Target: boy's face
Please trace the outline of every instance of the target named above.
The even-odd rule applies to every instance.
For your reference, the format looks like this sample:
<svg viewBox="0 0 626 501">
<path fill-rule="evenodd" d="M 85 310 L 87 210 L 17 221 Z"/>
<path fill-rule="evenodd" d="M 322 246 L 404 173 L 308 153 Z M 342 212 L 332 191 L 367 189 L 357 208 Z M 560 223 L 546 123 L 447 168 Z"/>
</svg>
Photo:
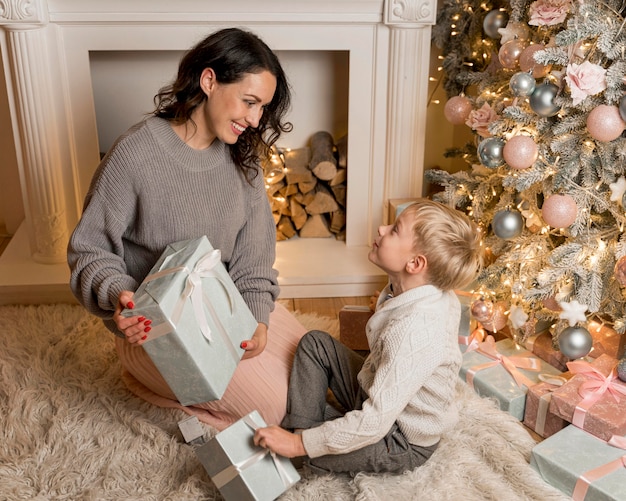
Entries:
<svg viewBox="0 0 626 501">
<path fill-rule="evenodd" d="M 415 257 L 416 253 L 414 246 L 413 223 L 415 215 L 412 211 L 405 210 L 398 217 L 394 225 L 380 226 L 378 230 L 379 235 L 374 242 L 368 256 L 369 260 L 390 275 L 396 275 L 404 271 L 407 263 Z"/>
</svg>

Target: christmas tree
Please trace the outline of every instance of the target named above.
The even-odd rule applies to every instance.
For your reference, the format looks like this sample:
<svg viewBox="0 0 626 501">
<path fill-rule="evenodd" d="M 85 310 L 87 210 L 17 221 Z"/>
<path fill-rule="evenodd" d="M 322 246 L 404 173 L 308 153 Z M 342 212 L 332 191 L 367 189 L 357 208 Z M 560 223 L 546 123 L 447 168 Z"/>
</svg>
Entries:
<svg viewBox="0 0 626 501">
<path fill-rule="evenodd" d="M 477 280 L 472 310 L 479 321 L 491 322 L 493 330 L 507 325 L 516 339 L 523 341 L 537 330 L 537 323 L 550 326 L 555 346 L 572 359 L 585 355 L 592 348 L 590 330 L 607 327 L 622 335 L 626 329 L 626 137 L 626 33 L 624 0 L 548 0 L 500 2 L 479 2 L 475 0 L 443 0 L 433 32 L 433 42 L 441 51 L 444 88 L 448 98 L 443 112 L 450 123 L 471 127 L 474 141 L 462 147 L 448 150 L 448 155 L 462 157 L 470 167 L 452 174 L 436 168 L 425 173 L 428 181 L 443 188 L 433 198 L 466 211 L 480 226 L 484 234 L 489 261 Z"/>
</svg>

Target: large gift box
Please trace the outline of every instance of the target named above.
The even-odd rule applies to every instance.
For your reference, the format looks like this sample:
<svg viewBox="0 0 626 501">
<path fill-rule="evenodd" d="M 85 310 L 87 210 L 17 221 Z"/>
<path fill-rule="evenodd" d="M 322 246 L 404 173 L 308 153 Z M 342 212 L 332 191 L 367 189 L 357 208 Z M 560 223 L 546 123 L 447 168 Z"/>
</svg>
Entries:
<svg viewBox="0 0 626 501">
<path fill-rule="evenodd" d="M 617 360 L 607 355 L 602 355 L 590 363 L 580 360 L 568 363 L 568 369 L 576 375 L 562 386 L 553 392 L 550 408 L 551 412 L 580 428 L 604 440 L 608 440 L 613 435 L 626 435 L 626 384 L 618 379 L 616 371 Z"/>
<path fill-rule="evenodd" d="M 528 388 L 539 382 L 539 374 L 559 375 L 560 371 L 533 355 L 510 339 L 506 339 L 496 342 L 491 336 L 487 336 L 486 340 L 474 350 L 463 353 L 463 360 L 459 375 L 464 380 L 482 397 L 492 397 L 498 400 L 501 409 L 508 412 L 521 421 L 524 419 L 526 396 Z"/>
<path fill-rule="evenodd" d="M 122 312 L 127 316 L 143 315 L 152 321 L 151 329 L 143 346 L 161 374 L 182 405 L 191 405 L 221 398 L 244 352 L 240 347 L 240 342 L 251 338 L 258 324 L 235 286 L 221 261 L 220 251 L 213 248 L 206 237 L 180 242 L 169 245 L 134 295 L 135 308 Z"/>
<path fill-rule="evenodd" d="M 531 429 L 541 437 L 546 438 L 566 427 L 569 423 L 560 417 L 550 412 L 549 408 L 553 392 L 567 382 L 574 375 L 569 372 L 565 372 L 557 376 L 548 376 L 544 374 L 539 375 L 540 382 L 530 387 L 527 393 L 523 424 L 527 427 Z"/>
<path fill-rule="evenodd" d="M 272 453 L 268 450 L 254 445 L 253 438 L 255 429 L 267 426 L 257 411 L 252 412 L 216 435 L 212 440 L 195 449 L 196 454 L 214 483 L 226 501 L 245 501 L 249 500 L 270 501 L 275 499 L 299 481 L 300 477 L 290 460 Z"/>
<path fill-rule="evenodd" d="M 569 360 L 562 352 L 555 348 L 552 335 L 549 331 L 544 331 L 529 337 L 525 342 L 524 346 L 537 356 L 551 365 L 562 371 L 566 371 L 567 369 L 566 365 Z"/>
<path fill-rule="evenodd" d="M 622 335 L 618 333 L 613 329 L 608 326 L 593 321 L 589 323 L 588 328 L 593 340 L 593 344 L 592 349 L 589 354 L 589 357 L 596 358 L 603 354 L 608 355 L 616 359 L 622 358 L 625 352 L 626 342 L 626 335 Z"/>
<path fill-rule="evenodd" d="M 619 447 L 610 444 L 574 426 L 570 425 L 536 445 L 532 450 L 530 464 L 543 478 L 548 483 L 576 501 L 624 501 L 626 497 L 626 451 L 622 447 L 626 441 L 623 437 L 617 438 Z"/>
</svg>

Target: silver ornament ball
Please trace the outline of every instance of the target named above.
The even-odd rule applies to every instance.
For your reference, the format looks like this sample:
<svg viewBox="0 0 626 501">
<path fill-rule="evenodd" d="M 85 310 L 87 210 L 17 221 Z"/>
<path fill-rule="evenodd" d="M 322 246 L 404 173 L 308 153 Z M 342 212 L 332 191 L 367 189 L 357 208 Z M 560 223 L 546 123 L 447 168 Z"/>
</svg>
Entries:
<svg viewBox="0 0 626 501">
<path fill-rule="evenodd" d="M 505 143 L 502 139 L 495 137 L 490 137 L 483 140 L 479 143 L 477 151 L 479 159 L 484 166 L 490 168 L 496 168 L 504 164 L 503 153 Z"/>
<path fill-rule="evenodd" d="M 536 80 L 530 73 L 526 72 L 518 72 L 512 76 L 510 80 L 509 85 L 511 91 L 514 95 L 519 97 L 530 96 L 535 89 L 536 85 Z"/>
<path fill-rule="evenodd" d="M 559 89 L 557 85 L 547 82 L 545 82 L 535 88 L 529 98 L 529 103 L 532 110 L 539 115 L 543 117 L 551 117 L 556 115 L 560 111 L 560 107 L 554 104 L 554 100 L 557 95 Z"/>
<path fill-rule="evenodd" d="M 565 328 L 560 334 L 558 338 L 558 343 L 560 351 L 567 357 L 570 359 L 577 359 L 586 356 L 590 351 L 593 346 L 593 338 L 586 328 L 578 326 Z"/>
<path fill-rule="evenodd" d="M 523 217 L 519 211 L 510 209 L 505 209 L 497 212 L 494 216 L 492 223 L 492 228 L 495 235 L 505 240 L 514 238 L 518 236 L 522 233 L 524 225 Z"/>
<path fill-rule="evenodd" d="M 506 27 L 509 18 L 508 14 L 504 11 L 500 10 L 491 10 L 485 17 L 483 23 L 483 30 L 487 36 L 493 39 L 497 39 L 501 37 L 500 32 L 499 34 L 498 29 Z"/>
</svg>

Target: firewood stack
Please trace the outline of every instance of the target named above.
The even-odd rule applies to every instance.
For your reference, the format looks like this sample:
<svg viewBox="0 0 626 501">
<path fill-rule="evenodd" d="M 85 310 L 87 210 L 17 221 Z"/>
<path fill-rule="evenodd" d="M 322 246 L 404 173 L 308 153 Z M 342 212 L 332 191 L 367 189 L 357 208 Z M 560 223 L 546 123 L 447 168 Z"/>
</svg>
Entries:
<svg viewBox="0 0 626 501">
<path fill-rule="evenodd" d="M 278 151 L 272 157 L 264 166 L 267 193 L 275 220 L 278 240 L 286 240 L 296 235 L 309 238 L 327 238 L 333 236 L 339 239 L 345 239 L 347 162 L 347 135 L 339 139 L 335 144 L 330 133 L 323 131 L 313 134 L 308 147 Z"/>
</svg>

